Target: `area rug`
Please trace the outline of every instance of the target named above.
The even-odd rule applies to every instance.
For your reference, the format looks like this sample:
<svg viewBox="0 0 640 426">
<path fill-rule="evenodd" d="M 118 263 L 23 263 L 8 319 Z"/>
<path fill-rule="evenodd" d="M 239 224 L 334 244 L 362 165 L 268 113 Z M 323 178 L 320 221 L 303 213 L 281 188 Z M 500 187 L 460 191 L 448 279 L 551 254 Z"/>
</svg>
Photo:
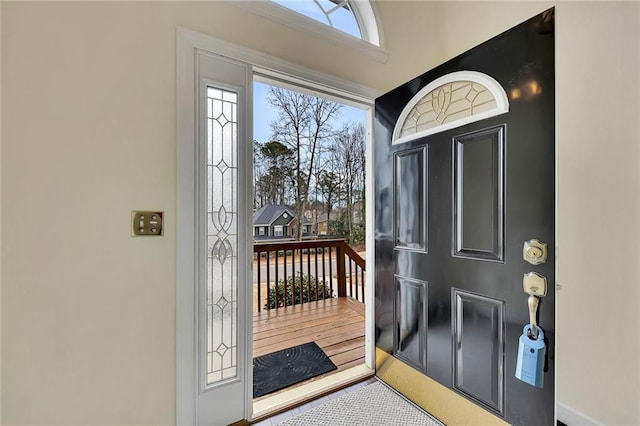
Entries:
<svg viewBox="0 0 640 426">
<path fill-rule="evenodd" d="M 314 341 L 254 358 L 253 363 L 253 397 L 257 398 L 336 369 L 336 366 Z"/>
<path fill-rule="evenodd" d="M 347 426 L 370 426 L 375 425 L 416 426 L 420 425 L 429 426 L 444 426 L 440 422 L 380 382 L 371 384 L 327 402 L 279 423 L 271 423 L 286 426 L 307 426 L 318 425 L 337 426 L 342 425 Z"/>
</svg>

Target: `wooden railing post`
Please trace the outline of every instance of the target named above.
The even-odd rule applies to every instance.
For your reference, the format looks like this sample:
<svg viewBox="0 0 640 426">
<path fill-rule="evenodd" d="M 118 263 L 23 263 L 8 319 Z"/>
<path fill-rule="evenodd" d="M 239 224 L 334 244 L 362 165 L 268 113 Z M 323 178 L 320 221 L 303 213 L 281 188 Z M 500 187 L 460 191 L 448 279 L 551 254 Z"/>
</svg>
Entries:
<svg viewBox="0 0 640 426">
<path fill-rule="evenodd" d="M 336 260 L 338 279 L 338 297 L 347 297 L 346 286 L 346 282 L 345 259 L 345 252 L 343 246 L 344 242 L 336 244 Z"/>
</svg>

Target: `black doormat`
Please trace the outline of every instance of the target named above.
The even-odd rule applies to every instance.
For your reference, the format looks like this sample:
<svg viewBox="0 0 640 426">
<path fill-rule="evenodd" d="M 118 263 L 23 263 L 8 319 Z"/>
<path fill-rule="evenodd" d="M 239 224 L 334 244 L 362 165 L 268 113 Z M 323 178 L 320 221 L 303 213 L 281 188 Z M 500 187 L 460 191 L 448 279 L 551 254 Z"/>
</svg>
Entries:
<svg viewBox="0 0 640 426">
<path fill-rule="evenodd" d="M 256 398 L 279 390 L 308 379 L 336 369 L 336 366 L 315 342 L 300 345 L 254 358 L 253 363 L 253 397 Z"/>
</svg>

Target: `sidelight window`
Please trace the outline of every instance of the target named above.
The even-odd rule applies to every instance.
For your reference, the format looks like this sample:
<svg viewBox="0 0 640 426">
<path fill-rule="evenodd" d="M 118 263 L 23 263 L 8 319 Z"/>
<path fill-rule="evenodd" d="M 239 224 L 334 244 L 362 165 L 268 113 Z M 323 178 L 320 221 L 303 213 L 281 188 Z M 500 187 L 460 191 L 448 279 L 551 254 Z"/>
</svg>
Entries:
<svg viewBox="0 0 640 426">
<path fill-rule="evenodd" d="M 207 385 L 237 377 L 237 315 L 238 303 L 237 292 L 238 232 L 236 187 L 237 183 L 238 119 L 238 96 L 236 92 L 209 86 L 207 90 L 207 161 L 208 177 L 207 200 L 207 240 L 208 245 L 207 274 Z"/>
</svg>

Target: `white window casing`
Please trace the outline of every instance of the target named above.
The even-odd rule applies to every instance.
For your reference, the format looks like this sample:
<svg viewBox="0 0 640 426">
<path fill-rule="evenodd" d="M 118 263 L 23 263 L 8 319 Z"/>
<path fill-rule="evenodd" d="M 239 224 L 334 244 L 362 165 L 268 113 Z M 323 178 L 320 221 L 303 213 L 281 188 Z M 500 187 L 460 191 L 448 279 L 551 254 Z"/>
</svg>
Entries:
<svg viewBox="0 0 640 426">
<path fill-rule="evenodd" d="M 176 424 L 196 424 L 200 421 L 206 423 L 205 418 L 223 413 L 216 409 L 226 401 L 218 400 L 214 405 L 201 400 L 204 388 L 199 385 L 200 367 L 198 347 L 202 347 L 194 314 L 200 302 L 200 292 L 195 284 L 198 271 L 194 264 L 197 234 L 195 225 L 197 188 L 194 156 L 198 146 L 196 142 L 199 127 L 194 126 L 199 105 L 195 98 L 201 80 L 197 77 L 200 58 L 205 57 L 231 62 L 244 62 L 254 69 L 253 79 L 266 78 L 273 79 L 281 84 L 299 84 L 303 89 L 316 91 L 331 99 L 341 98 L 346 104 L 359 105 L 368 110 L 367 132 L 369 136 L 367 150 L 367 248 L 367 264 L 374 271 L 375 256 L 373 241 L 374 212 L 373 181 L 373 155 L 370 136 L 371 132 L 373 99 L 378 94 L 376 90 L 357 85 L 253 50 L 204 35 L 185 28 L 177 29 L 177 167 L 178 205 L 177 214 L 176 281 Z M 365 362 L 369 367 L 373 367 L 374 341 L 374 307 L 372 290 L 374 274 L 367 274 L 366 313 Z M 238 299 L 246 300 L 247 310 L 240 317 L 247 318 L 246 325 L 238 324 L 238 328 L 245 332 L 237 337 L 249 348 L 252 343 L 250 298 L 242 296 Z M 233 400 L 244 405 L 246 419 L 252 418 L 251 375 L 246 376 L 244 397 L 238 397 Z M 247 105 L 245 112 L 247 133 L 251 134 L 251 108 Z M 242 186 L 246 191 L 252 181 L 250 174 L 251 167 L 247 167 Z M 241 196 L 245 205 L 237 207 L 239 211 L 249 211 L 251 196 Z M 245 259 L 250 259 L 253 253 L 248 239 L 243 237 L 247 244 L 239 250 L 247 253 Z M 242 270 L 237 282 L 245 282 L 250 267 L 248 262 Z M 252 225 L 250 214 L 246 214 L 243 227 L 248 235 Z M 239 359 L 246 358 L 241 364 L 250 372 L 251 358 L 240 354 Z M 241 156 L 249 165 L 251 161 L 251 150 L 246 150 Z M 247 84 L 246 98 L 251 99 L 251 86 Z M 205 56 L 197 54 L 202 49 Z M 242 136 L 239 140 L 251 140 Z M 368 44 L 359 40 L 353 40 L 359 43 Z"/>
</svg>

